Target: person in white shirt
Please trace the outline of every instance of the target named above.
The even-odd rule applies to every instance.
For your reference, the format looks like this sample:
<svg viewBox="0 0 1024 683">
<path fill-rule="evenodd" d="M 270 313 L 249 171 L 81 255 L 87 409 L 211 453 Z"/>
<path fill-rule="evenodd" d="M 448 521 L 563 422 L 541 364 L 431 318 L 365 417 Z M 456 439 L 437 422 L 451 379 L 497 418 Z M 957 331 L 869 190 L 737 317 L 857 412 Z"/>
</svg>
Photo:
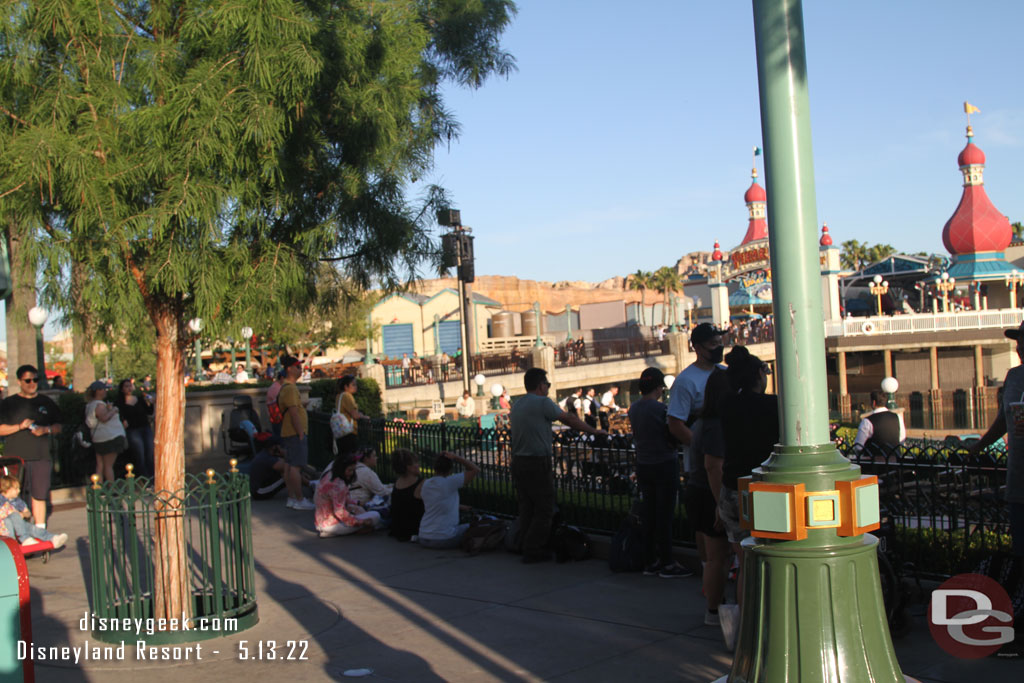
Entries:
<svg viewBox="0 0 1024 683">
<path fill-rule="evenodd" d="M 473 417 L 475 413 L 475 402 L 467 389 L 460 398 L 456 402 L 456 409 L 458 414 L 461 419 L 468 419 Z"/>
<path fill-rule="evenodd" d="M 611 412 L 618 412 L 622 409 L 615 404 L 615 398 L 619 391 L 618 386 L 613 386 L 601 396 L 601 407 L 607 409 Z"/>
<path fill-rule="evenodd" d="M 459 523 L 459 489 L 470 484 L 480 471 L 479 467 L 470 461 L 447 450 L 436 458 L 434 464 L 435 475 L 423 482 L 419 490 L 413 495 L 424 502 L 424 513 L 419 526 L 418 543 L 422 546 L 434 549 L 458 548 L 469 525 Z M 452 474 L 454 463 L 462 464 L 466 471 L 456 474 Z"/>
<path fill-rule="evenodd" d="M 871 398 L 873 410 L 860 421 L 854 447 L 859 450 L 869 445 L 881 450 L 881 454 L 888 455 L 895 448 L 906 440 L 906 430 L 902 415 L 891 411 L 886 406 L 886 398 L 883 392 L 877 390 L 871 392 Z"/>
<path fill-rule="evenodd" d="M 239 364 L 237 367 L 237 371 L 235 377 L 235 383 L 245 383 L 249 381 L 249 377 L 248 373 L 243 365 Z"/>
</svg>

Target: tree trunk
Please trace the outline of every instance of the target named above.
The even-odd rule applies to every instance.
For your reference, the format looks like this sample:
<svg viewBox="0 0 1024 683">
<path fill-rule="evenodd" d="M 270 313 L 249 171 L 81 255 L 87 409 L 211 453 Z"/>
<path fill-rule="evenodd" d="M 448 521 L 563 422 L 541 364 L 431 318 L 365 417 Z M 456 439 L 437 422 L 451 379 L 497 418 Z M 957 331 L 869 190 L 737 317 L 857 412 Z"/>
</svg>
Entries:
<svg viewBox="0 0 1024 683">
<path fill-rule="evenodd" d="M 156 305 L 150 311 L 156 330 L 157 347 L 155 445 L 155 478 L 154 489 L 157 493 L 155 535 L 155 585 L 154 618 L 179 618 L 184 614 L 191 617 L 192 609 L 191 594 L 186 566 L 186 546 L 184 532 L 185 465 L 184 460 L 184 356 L 180 334 L 180 315 L 173 307 Z"/>
<path fill-rule="evenodd" d="M 87 307 L 81 302 L 80 297 L 86 275 L 81 264 L 74 260 L 71 267 L 71 290 L 75 309 L 72 321 L 73 359 L 72 372 L 72 385 L 78 391 L 84 391 L 95 379 L 95 370 L 92 340 L 92 327 L 89 320 Z"/>
<path fill-rule="evenodd" d="M 7 361 L 9 379 L 9 390 L 17 387 L 17 382 L 10 379 L 18 367 L 25 364 L 37 365 L 36 342 L 35 330 L 29 322 L 27 315 L 29 309 L 36 305 L 35 278 L 35 270 L 26 264 L 17 233 L 17 225 L 8 223 L 9 252 L 11 268 L 12 293 L 6 300 Z M 43 372 L 43 368 L 38 368 L 39 372 Z"/>
<path fill-rule="evenodd" d="M 641 299 L 640 318 L 640 322 L 642 326 L 646 324 L 645 321 L 645 289 L 641 287 Z"/>
</svg>

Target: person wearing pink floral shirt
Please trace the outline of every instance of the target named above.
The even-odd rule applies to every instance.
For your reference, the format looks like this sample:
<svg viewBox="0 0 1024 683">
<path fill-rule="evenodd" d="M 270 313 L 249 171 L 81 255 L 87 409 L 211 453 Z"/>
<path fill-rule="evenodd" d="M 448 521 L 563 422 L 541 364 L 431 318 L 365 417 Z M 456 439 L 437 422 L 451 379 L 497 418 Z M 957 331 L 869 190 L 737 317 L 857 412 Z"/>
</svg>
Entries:
<svg viewBox="0 0 1024 683">
<path fill-rule="evenodd" d="M 317 486 L 314 498 L 315 508 L 315 525 L 321 538 L 346 535 L 362 531 L 371 531 L 381 525 L 380 513 L 373 511 L 368 512 L 349 498 L 349 486 L 354 480 L 357 461 L 354 453 L 344 452 L 339 454 L 332 465 L 322 476 Z"/>
</svg>

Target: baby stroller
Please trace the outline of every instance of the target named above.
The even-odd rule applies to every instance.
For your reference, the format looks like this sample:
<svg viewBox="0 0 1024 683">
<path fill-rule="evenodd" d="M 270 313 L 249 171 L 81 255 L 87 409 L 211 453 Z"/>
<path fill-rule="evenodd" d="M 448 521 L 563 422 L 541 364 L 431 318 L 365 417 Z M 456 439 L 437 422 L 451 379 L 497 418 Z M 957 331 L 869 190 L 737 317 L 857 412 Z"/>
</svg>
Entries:
<svg viewBox="0 0 1024 683">
<path fill-rule="evenodd" d="M 233 409 L 228 413 L 222 415 L 221 432 L 225 453 L 231 457 L 251 458 L 256 452 L 256 445 L 254 439 L 256 433 L 262 431 L 259 417 L 253 407 L 251 397 L 246 395 L 233 396 Z"/>
</svg>

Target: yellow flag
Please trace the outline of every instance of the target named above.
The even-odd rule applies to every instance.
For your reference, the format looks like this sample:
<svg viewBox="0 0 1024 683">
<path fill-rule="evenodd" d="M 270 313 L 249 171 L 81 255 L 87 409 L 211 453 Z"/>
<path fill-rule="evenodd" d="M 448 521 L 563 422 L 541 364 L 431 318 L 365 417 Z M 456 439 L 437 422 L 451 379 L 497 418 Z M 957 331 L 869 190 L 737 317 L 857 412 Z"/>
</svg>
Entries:
<svg viewBox="0 0 1024 683">
<path fill-rule="evenodd" d="M 966 101 L 964 101 L 964 112 L 967 114 L 976 113 L 980 113 L 980 109 L 979 109 L 973 105 Z"/>
</svg>

